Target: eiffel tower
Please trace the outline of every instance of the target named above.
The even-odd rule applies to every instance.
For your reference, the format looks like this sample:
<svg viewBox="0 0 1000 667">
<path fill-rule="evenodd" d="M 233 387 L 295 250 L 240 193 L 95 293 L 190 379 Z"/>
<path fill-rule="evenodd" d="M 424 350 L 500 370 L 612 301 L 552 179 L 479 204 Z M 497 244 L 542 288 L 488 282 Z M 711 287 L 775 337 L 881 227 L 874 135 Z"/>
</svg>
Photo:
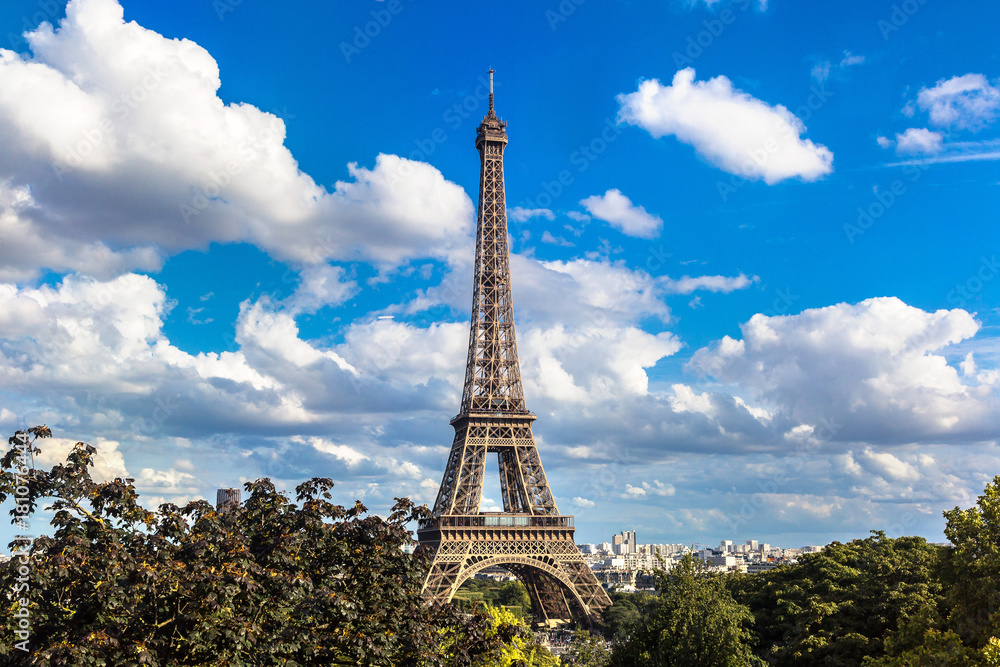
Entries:
<svg viewBox="0 0 1000 667">
<path fill-rule="evenodd" d="M 431 518 L 421 523 L 418 533 L 420 549 L 433 557 L 423 590 L 427 600 L 447 603 L 467 579 L 485 568 L 499 566 L 515 575 L 527 587 L 537 623 L 555 626 L 576 616 L 590 625 L 611 602 L 574 543 L 574 517 L 559 514 L 531 430 L 536 416 L 527 410 L 524 399 L 514 329 L 502 154 L 507 144 L 506 124 L 494 112 L 493 73 L 490 69 L 489 111 L 478 128 L 475 144 L 481 159 L 474 288 L 468 358 L 460 413 L 451 420 L 455 436 Z M 503 513 L 480 512 L 487 453 L 498 453 Z"/>
</svg>

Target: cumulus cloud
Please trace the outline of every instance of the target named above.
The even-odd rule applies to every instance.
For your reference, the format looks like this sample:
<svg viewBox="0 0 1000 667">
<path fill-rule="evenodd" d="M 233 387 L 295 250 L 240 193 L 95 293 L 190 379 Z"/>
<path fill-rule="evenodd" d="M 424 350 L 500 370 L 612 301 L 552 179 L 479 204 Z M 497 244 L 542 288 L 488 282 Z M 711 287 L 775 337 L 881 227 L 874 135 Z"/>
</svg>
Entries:
<svg viewBox="0 0 1000 667">
<path fill-rule="evenodd" d="M 150 271 L 160 270 L 162 263 L 158 252 L 153 246 L 141 246 L 116 250 L 101 240 L 86 240 L 70 237 L 51 229 L 46 211 L 39 206 L 27 185 L 13 186 L 10 180 L 0 180 L 0 238 L 4 251 L 0 266 L 0 281 L 22 281 L 37 277 L 42 266 L 58 272 L 79 272 L 101 278 L 108 278 L 134 268 Z"/>
<path fill-rule="evenodd" d="M 943 137 L 941 133 L 931 131 L 924 128 L 909 128 L 904 133 L 896 135 L 896 153 L 902 155 L 927 154 L 936 154 L 942 150 Z"/>
<path fill-rule="evenodd" d="M 643 238 L 654 238 L 658 236 L 663 224 L 662 219 L 647 212 L 643 207 L 634 205 L 619 189 L 608 189 L 603 195 L 597 195 L 581 200 L 580 204 L 595 218 L 606 221 L 612 226 L 628 236 Z"/>
<path fill-rule="evenodd" d="M 938 81 L 936 85 L 930 88 L 923 88 L 918 92 L 917 101 L 919 108 L 927 112 L 932 123 L 941 127 L 960 129 L 979 130 L 992 123 L 1000 110 L 1000 87 L 991 84 L 983 74 L 971 73 Z"/>
<path fill-rule="evenodd" d="M 771 317 L 756 315 L 742 326 L 743 340 L 727 337 L 695 353 L 688 368 L 748 391 L 756 400 L 776 411 L 787 424 L 822 425 L 826 440 L 881 442 L 933 441 L 938 438 L 978 440 L 993 432 L 988 422 L 997 416 L 990 403 L 991 387 L 963 383 L 957 371 L 939 351 L 950 345 L 974 336 L 980 325 L 964 310 L 925 312 L 894 298 L 874 298 L 854 305 L 844 304 L 808 310 L 793 316 Z"/>
<path fill-rule="evenodd" d="M 826 148 L 800 136 L 806 131 L 804 124 L 783 105 L 772 106 L 735 88 L 727 77 L 721 76 L 705 81 L 695 81 L 695 70 L 688 68 L 676 73 L 671 85 L 665 86 L 656 80 L 642 81 L 635 93 L 618 95 L 620 121 L 642 127 L 655 137 L 674 135 L 680 141 L 692 145 L 703 159 L 726 172 L 773 184 L 792 177 L 812 181 L 832 172 L 833 154 Z"/>
<path fill-rule="evenodd" d="M 340 305 L 358 293 L 358 284 L 353 280 L 347 279 L 343 267 L 323 264 L 305 266 L 300 274 L 300 283 L 284 305 L 291 314 L 312 313 L 327 305 Z"/>
<path fill-rule="evenodd" d="M 94 466 L 90 468 L 90 473 L 94 480 L 100 482 L 111 481 L 116 478 L 126 478 L 130 476 L 125 463 L 120 443 L 116 441 L 100 439 L 90 443 L 96 450 L 93 458 Z M 34 457 L 36 466 L 40 468 L 48 468 L 65 463 L 67 458 L 72 452 L 76 444 L 75 440 L 57 437 L 36 441 L 35 445 L 42 451 Z"/>
<path fill-rule="evenodd" d="M 5 265 L 4 272 L 17 278 L 40 269 L 85 270 L 106 265 L 100 276 L 132 269 L 155 270 L 162 255 L 215 242 L 250 242 L 281 259 L 310 265 L 332 259 L 361 259 L 388 267 L 418 256 L 448 257 L 453 243 L 471 233 L 474 207 L 465 192 L 429 165 L 390 155 L 378 155 L 373 166 L 348 165 L 349 177 L 327 190 L 301 171 L 285 144 L 285 124 L 279 117 L 243 103 L 224 104 L 216 94 L 221 84 L 218 66 L 208 52 L 190 40 L 168 39 L 123 18 L 123 10 L 115 0 L 72 0 L 57 30 L 46 24 L 27 34 L 31 57 L 0 49 L 0 133 L 9 139 L 0 157 L 0 199 L 6 244 L 45 250 L 36 254 L 22 253 L 21 265 Z"/>
</svg>

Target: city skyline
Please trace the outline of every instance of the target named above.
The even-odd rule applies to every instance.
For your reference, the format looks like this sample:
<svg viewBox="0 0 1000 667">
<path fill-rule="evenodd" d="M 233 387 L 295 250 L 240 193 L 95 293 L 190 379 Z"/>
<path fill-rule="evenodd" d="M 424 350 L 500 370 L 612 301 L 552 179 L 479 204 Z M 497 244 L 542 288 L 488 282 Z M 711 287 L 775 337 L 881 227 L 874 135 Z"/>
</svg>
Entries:
<svg viewBox="0 0 1000 667">
<path fill-rule="evenodd" d="M 98 447 L 99 477 L 133 477 L 146 503 L 181 502 L 266 475 L 288 489 L 308 477 L 333 477 L 338 499 L 385 511 L 397 495 L 433 504 L 453 434 L 447 421 L 458 412 L 467 346 L 478 170 L 474 130 L 487 109 L 487 69 L 496 69 L 496 105 L 511 137 L 505 160 L 514 302 L 527 408 L 539 414 L 535 434 L 561 514 L 574 515 L 580 544 L 628 527 L 654 543 L 713 542 L 744 534 L 774 544 L 823 544 L 867 536 L 872 529 L 942 541 L 942 510 L 970 506 L 1000 467 L 998 233 L 994 218 L 1000 178 L 1000 66 L 990 31 L 1000 8 L 969 9 L 916 0 L 803 7 L 779 0 L 699 0 L 605 6 L 569 0 L 496 12 L 451 2 L 434 8 L 399 0 L 275 9 L 255 0 L 180 0 L 169 8 L 126 0 L 13 0 L 0 9 L 0 300 L 0 428 L 9 431 L 46 422 L 57 438 L 42 443 L 41 465 L 55 465 L 79 439 Z M 507 39 L 482 47 L 473 33 L 487 20 Z M 484 510 L 499 510 L 499 484 L 487 476 Z"/>
</svg>

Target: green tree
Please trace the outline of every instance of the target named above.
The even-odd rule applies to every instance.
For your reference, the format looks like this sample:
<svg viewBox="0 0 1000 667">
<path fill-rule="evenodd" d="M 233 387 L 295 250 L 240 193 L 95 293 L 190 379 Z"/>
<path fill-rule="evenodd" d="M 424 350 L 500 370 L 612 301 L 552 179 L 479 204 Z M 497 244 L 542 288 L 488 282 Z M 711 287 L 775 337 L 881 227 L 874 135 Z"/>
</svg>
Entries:
<svg viewBox="0 0 1000 667">
<path fill-rule="evenodd" d="M 516 606 L 521 608 L 526 614 L 530 614 L 531 610 L 531 601 L 527 589 L 522 582 L 515 580 L 503 582 L 498 591 L 496 599 L 497 604 L 505 606 Z"/>
<path fill-rule="evenodd" d="M 427 561 L 401 551 L 411 540 L 405 525 L 426 515 L 426 510 L 400 499 L 386 519 L 370 515 L 361 503 L 348 508 L 330 503 L 332 481 L 315 478 L 296 487 L 296 503 L 277 491 L 268 479 L 245 484 L 248 498 L 244 504 L 221 512 L 203 500 L 180 507 L 165 503 L 154 513 L 143 508 L 131 483 L 120 479 L 98 484 L 90 478 L 95 448 L 79 443 L 63 465 L 20 479 L 12 469 L 19 455 L 13 450 L 4 457 L 0 471 L 0 502 L 27 489 L 31 506 L 51 498 L 53 535 L 32 541 L 25 590 L 13 596 L 21 564 L 17 558 L 0 567 L 0 662 L 6 665 L 228 665 L 232 666 L 309 665 L 470 665 L 481 657 L 498 654 L 522 630 L 514 626 L 493 627 L 484 615 L 463 615 L 453 605 L 426 605 L 420 594 Z M 19 595 L 27 599 L 30 616 L 30 653 L 13 647 Z"/>
<path fill-rule="evenodd" d="M 725 588 L 721 577 L 709 574 L 688 554 L 670 571 L 657 573 L 659 595 L 649 614 L 639 624 L 627 642 L 615 644 L 610 664 L 622 667 L 648 666 L 659 667 L 687 667 L 693 665 L 704 667 L 747 667 L 765 664 L 751 653 L 748 643 L 750 636 L 746 627 L 753 623 L 753 617 L 747 607 L 736 602 Z"/>
<path fill-rule="evenodd" d="M 866 657 L 884 656 L 886 638 L 899 627 L 902 620 L 924 614 L 933 617 L 941 601 L 941 588 L 937 573 L 941 550 L 918 537 L 887 538 L 884 533 L 873 531 L 872 537 L 843 544 L 836 541 L 819 553 L 803 556 L 798 564 L 755 575 L 741 575 L 727 578 L 727 585 L 736 599 L 752 609 L 757 620 L 754 627 L 756 652 L 774 665 L 860 665 Z"/>
<path fill-rule="evenodd" d="M 613 642 L 627 641 L 643 617 L 647 607 L 656 600 L 649 593 L 637 592 L 633 593 L 616 591 L 611 593 L 612 605 L 604 610 L 602 620 L 604 635 Z"/>
<path fill-rule="evenodd" d="M 947 586 L 948 623 L 970 646 L 983 649 L 991 637 L 1000 637 L 1000 476 L 996 476 L 978 499 L 976 506 L 966 510 L 957 507 L 944 513 L 947 523 L 944 533 L 954 547 L 945 559 L 944 576 Z"/>
<path fill-rule="evenodd" d="M 611 653 L 601 638 L 586 631 L 582 631 L 574 634 L 569 651 L 569 664 L 575 667 L 607 667 L 610 663 Z"/>
<path fill-rule="evenodd" d="M 524 622 L 513 615 L 509 609 L 486 605 L 485 610 L 490 623 L 486 635 L 488 639 L 496 639 L 503 644 L 499 651 L 495 651 L 476 662 L 476 666 L 487 667 L 559 667 L 560 660 L 545 648 L 529 639 L 531 634 Z"/>
</svg>

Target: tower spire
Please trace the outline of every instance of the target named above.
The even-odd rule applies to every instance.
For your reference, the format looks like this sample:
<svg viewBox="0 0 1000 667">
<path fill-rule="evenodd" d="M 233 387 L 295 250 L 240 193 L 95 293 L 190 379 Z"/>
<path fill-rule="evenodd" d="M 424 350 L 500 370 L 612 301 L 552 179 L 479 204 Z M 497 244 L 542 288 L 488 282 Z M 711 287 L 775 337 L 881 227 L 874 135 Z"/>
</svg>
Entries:
<svg viewBox="0 0 1000 667">
<path fill-rule="evenodd" d="M 494 91 L 493 80 L 494 70 L 490 68 L 489 72 L 490 82 L 489 105 L 489 112 L 491 115 L 494 114 Z"/>
</svg>

